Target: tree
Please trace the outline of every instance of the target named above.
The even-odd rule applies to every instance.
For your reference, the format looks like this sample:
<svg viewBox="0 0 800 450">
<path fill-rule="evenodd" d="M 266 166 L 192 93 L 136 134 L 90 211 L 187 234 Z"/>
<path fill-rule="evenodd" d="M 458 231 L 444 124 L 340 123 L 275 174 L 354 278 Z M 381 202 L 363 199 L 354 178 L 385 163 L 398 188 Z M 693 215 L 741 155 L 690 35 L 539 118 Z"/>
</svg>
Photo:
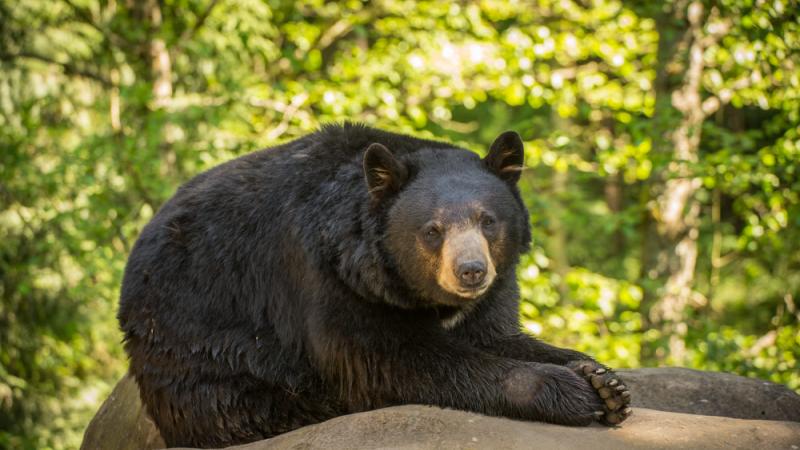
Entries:
<svg viewBox="0 0 800 450">
<path fill-rule="evenodd" d="M 617 366 L 670 363 L 765 377 L 800 390 L 800 313 L 795 302 L 800 288 L 800 31 L 794 3 L 733 0 L 651 2 L 600 0 L 592 2 L 541 0 L 519 2 L 381 1 L 366 2 L 181 0 L 110 1 L 102 0 L 29 0 L 0 6 L 0 313 L 0 447 L 77 447 L 84 424 L 126 365 L 114 314 L 125 259 L 141 228 L 181 182 L 208 168 L 243 153 L 297 137 L 325 122 L 350 119 L 420 136 L 446 139 L 481 152 L 505 128 L 521 131 L 526 143 L 526 169 L 520 184 L 531 215 L 533 247 L 520 266 L 523 323 L 529 332 L 590 353 Z"/>
</svg>

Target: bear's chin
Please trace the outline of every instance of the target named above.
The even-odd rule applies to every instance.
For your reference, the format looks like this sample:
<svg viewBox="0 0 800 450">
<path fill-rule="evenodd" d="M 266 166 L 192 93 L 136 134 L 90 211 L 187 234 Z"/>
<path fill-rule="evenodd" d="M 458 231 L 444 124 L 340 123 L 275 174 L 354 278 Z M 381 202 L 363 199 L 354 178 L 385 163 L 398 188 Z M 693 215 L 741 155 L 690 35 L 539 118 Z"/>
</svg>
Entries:
<svg viewBox="0 0 800 450">
<path fill-rule="evenodd" d="M 465 300 L 474 300 L 484 295 L 488 291 L 490 286 L 487 283 L 487 285 L 479 287 L 475 289 L 470 289 L 460 290 L 452 293 L 455 295 Z"/>
<path fill-rule="evenodd" d="M 471 288 L 463 288 L 459 287 L 453 288 L 449 288 L 441 285 L 438 287 L 450 296 L 458 298 L 462 302 L 469 302 L 479 298 L 487 293 L 492 285 L 492 283 L 483 283 L 485 284 Z"/>
<path fill-rule="evenodd" d="M 439 293 L 436 294 L 432 300 L 437 306 L 452 307 L 457 309 L 470 308 L 480 301 L 490 290 L 491 285 L 488 285 L 477 289 L 457 291 L 455 292 L 449 290 L 441 289 Z"/>
</svg>

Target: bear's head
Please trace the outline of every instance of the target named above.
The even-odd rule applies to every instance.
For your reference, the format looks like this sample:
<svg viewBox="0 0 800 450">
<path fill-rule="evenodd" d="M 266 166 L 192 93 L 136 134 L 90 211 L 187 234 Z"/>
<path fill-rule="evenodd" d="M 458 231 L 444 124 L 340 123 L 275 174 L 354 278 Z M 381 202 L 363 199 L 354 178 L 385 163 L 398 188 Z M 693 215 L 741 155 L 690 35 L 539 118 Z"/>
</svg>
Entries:
<svg viewBox="0 0 800 450">
<path fill-rule="evenodd" d="M 501 279 L 511 277 L 519 255 L 529 245 L 528 214 L 520 198 L 517 186 L 524 158 L 522 141 L 516 132 L 505 132 L 494 141 L 486 157 L 481 159 L 474 153 L 461 149 L 423 149 L 403 155 L 396 155 L 383 144 L 371 144 L 364 155 L 363 165 L 371 200 L 376 209 L 384 210 L 385 228 L 382 245 L 406 286 L 426 304 L 462 307 L 473 304 L 487 294 Z"/>
</svg>

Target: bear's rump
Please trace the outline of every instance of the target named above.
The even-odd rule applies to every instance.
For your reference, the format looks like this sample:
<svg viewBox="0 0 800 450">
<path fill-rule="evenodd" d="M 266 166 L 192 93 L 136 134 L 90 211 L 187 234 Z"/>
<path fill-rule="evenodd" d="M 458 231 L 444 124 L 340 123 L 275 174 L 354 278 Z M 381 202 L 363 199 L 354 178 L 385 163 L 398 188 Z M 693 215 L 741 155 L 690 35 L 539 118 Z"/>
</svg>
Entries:
<svg viewBox="0 0 800 450">
<path fill-rule="evenodd" d="M 328 399 L 320 381 L 304 380 L 301 384 L 290 380 L 279 380 L 279 368 L 265 368 L 272 373 L 255 375 L 240 364 L 235 372 L 229 366 L 222 369 L 218 365 L 214 374 L 209 371 L 210 365 L 178 364 L 167 357 L 161 359 L 157 365 L 152 363 L 152 358 L 140 368 L 133 359 L 131 368 L 139 385 L 142 400 L 169 446 L 228 445 L 264 439 L 343 414 L 332 399 Z M 283 373 L 299 373 L 285 368 Z"/>
</svg>

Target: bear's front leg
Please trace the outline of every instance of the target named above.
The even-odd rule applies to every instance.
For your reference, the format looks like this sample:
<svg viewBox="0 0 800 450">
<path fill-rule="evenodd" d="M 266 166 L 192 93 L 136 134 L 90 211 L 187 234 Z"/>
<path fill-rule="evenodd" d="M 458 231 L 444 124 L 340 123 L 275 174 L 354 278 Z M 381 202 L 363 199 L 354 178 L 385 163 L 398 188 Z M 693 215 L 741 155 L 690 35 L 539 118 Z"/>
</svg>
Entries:
<svg viewBox="0 0 800 450">
<path fill-rule="evenodd" d="M 453 335 L 470 342 L 477 348 L 495 355 L 516 360 L 564 366 L 586 380 L 596 392 L 595 396 L 603 401 L 603 414 L 599 421 L 608 425 L 616 425 L 625 420 L 632 412 L 630 407 L 631 395 L 623 381 L 612 371 L 581 352 L 549 345 L 521 332 L 519 326 L 517 299 L 514 289 L 507 288 L 504 295 L 499 295 L 494 302 L 483 302 L 458 326 L 448 331 Z"/>
<path fill-rule="evenodd" d="M 604 415 L 604 403 L 592 386 L 583 376 L 564 366 L 527 362 L 498 356 L 478 349 L 445 333 L 434 318 L 427 317 L 422 313 L 409 312 L 379 305 L 339 305 L 314 314 L 309 326 L 310 345 L 315 365 L 339 398 L 348 404 L 352 412 L 400 404 L 427 404 L 507 417 L 572 425 L 586 425 Z"/>
<path fill-rule="evenodd" d="M 583 353 L 572 350 L 559 348 L 545 343 L 523 334 L 518 333 L 489 341 L 487 350 L 495 354 L 525 361 L 555 364 L 567 367 L 590 383 L 605 403 L 603 416 L 599 420 L 608 425 L 617 425 L 626 419 L 633 413 L 630 407 L 631 393 L 620 377 L 607 367 L 595 361 Z"/>
</svg>

